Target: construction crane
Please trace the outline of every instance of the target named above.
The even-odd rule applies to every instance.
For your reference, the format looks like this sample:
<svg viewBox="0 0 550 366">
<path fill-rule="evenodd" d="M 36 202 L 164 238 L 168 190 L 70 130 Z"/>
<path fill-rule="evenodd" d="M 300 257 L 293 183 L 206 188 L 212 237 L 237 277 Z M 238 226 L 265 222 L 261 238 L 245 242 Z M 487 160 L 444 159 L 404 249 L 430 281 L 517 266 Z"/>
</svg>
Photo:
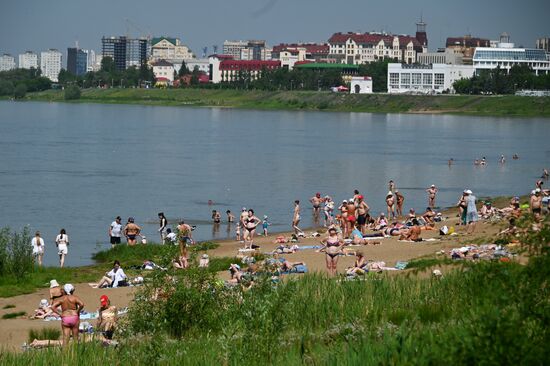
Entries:
<svg viewBox="0 0 550 366">
<path fill-rule="evenodd" d="M 139 26 L 135 24 L 136 23 L 127 18 L 125 18 L 126 28 L 126 35 L 129 39 L 130 37 L 130 27 L 131 27 L 139 32 L 138 38 L 146 38 L 149 42 L 152 38 L 152 35 L 150 31 L 148 33 L 143 31 Z"/>
</svg>

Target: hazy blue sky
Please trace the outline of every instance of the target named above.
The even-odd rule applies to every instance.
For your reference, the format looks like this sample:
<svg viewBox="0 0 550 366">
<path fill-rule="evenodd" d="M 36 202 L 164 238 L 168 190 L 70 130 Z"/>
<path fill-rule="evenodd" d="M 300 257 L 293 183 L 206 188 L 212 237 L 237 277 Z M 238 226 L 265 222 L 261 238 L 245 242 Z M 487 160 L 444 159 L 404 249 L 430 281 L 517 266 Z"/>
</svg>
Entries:
<svg viewBox="0 0 550 366">
<path fill-rule="evenodd" d="M 507 31 L 517 45 L 533 46 L 537 37 L 550 36 L 550 0 L 499 1 L 495 0 L 416 0 L 377 0 L 218 0 L 206 1 L 160 0 L 151 1 L 135 0 L 100 0 L 92 1 L 70 0 L 5 0 L 1 6 L 0 19 L 0 53 L 18 54 L 28 49 L 38 51 L 56 47 L 64 52 L 78 40 L 81 48 L 89 48 L 100 51 L 102 36 L 123 35 L 128 32 L 132 36 L 152 34 L 179 37 L 199 55 L 203 46 L 208 46 L 211 53 L 213 44 L 221 46 L 225 39 L 265 39 L 272 45 L 282 42 L 305 41 L 323 42 L 327 40 L 333 32 L 383 30 L 399 34 L 415 34 L 415 24 L 421 13 L 428 24 L 429 47 L 433 50 L 444 45 L 446 37 L 468 34 L 494 39 L 502 32 Z M 139 28 L 141 32 L 131 25 L 127 26 L 126 18 Z"/>
</svg>

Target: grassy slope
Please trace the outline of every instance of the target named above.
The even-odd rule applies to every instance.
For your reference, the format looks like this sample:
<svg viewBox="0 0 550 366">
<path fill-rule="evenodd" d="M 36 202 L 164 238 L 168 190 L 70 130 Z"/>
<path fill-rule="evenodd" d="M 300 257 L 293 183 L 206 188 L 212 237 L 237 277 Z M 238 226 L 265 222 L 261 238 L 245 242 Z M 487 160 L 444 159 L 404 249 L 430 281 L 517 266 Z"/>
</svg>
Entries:
<svg viewBox="0 0 550 366">
<path fill-rule="evenodd" d="M 360 112 L 403 113 L 444 113 L 503 116 L 541 116 L 550 117 L 550 97 L 489 96 L 449 95 L 428 96 L 414 95 L 391 95 L 383 94 L 361 95 L 339 94 L 327 92 L 293 91 L 280 91 L 276 92 L 203 89 L 170 89 L 166 90 L 148 89 L 111 89 L 105 90 L 89 89 L 83 91 L 80 102 L 111 103 L 181 106 L 213 106 L 258 109 L 317 110 Z M 29 94 L 27 99 L 46 101 L 63 101 L 63 91 L 51 91 Z"/>
</svg>

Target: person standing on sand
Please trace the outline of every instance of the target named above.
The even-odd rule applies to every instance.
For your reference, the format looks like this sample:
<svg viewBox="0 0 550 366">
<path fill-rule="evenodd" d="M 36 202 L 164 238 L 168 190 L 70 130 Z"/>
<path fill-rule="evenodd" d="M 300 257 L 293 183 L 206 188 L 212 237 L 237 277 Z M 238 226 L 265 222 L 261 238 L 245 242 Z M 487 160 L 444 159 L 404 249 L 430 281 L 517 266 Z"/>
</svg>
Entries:
<svg viewBox="0 0 550 366">
<path fill-rule="evenodd" d="M 395 202 L 395 198 L 391 191 L 389 191 L 387 195 L 385 200 L 387 205 L 387 214 L 388 220 L 395 218 L 395 211 L 394 206 Z"/>
<path fill-rule="evenodd" d="M 293 214 L 292 227 L 296 235 L 304 236 L 303 232 L 298 226 L 301 219 L 300 214 L 300 201 L 295 199 L 294 204 L 294 210 Z"/>
<path fill-rule="evenodd" d="M 36 231 L 35 236 L 31 241 L 33 255 L 37 262 L 40 267 L 42 267 L 44 252 L 45 244 L 43 238 L 41 238 L 40 233 L 39 231 Z"/>
<path fill-rule="evenodd" d="M 74 286 L 66 283 L 63 289 L 65 295 L 52 303 L 51 309 L 61 317 L 61 325 L 63 336 L 63 345 L 67 346 L 72 333 L 73 340 L 79 341 L 79 326 L 80 322 L 79 317 L 80 313 L 84 307 L 84 304 L 80 298 L 74 295 Z M 59 312 L 59 307 L 61 307 L 61 312 Z"/>
<path fill-rule="evenodd" d="M 426 191 L 428 194 L 428 206 L 432 208 L 435 208 L 435 201 L 438 190 L 435 185 L 432 184 Z"/>
<path fill-rule="evenodd" d="M 167 218 L 165 216 L 163 212 L 159 212 L 161 213 L 158 213 L 159 221 L 159 227 L 158 231 L 161 239 L 160 243 L 164 243 L 165 238 L 166 236 L 165 231 L 168 224 Z"/>
<path fill-rule="evenodd" d="M 467 205 L 466 212 L 466 221 L 468 226 L 467 229 L 467 234 L 471 234 L 475 231 L 476 223 L 479 219 L 476 204 L 476 198 L 470 189 L 464 191 L 465 195 L 465 201 Z"/>
<path fill-rule="evenodd" d="M 530 207 L 531 211 L 534 216 L 536 222 L 540 222 L 542 211 L 542 199 L 541 190 L 540 188 L 536 188 L 532 193 L 531 197 L 530 198 Z"/>
<path fill-rule="evenodd" d="M 400 217 L 403 215 L 403 209 L 404 201 L 405 197 L 403 195 L 400 191 L 396 189 L 395 191 L 396 207 L 396 214 L 399 218 Z"/>
<path fill-rule="evenodd" d="M 126 225 L 124 229 L 124 234 L 127 240 L 127 244 L 130 246 L 133 246 L 137 244 L 136 238 L 140 233 L 141 232 L 141 228 L 137 225 L 134 223 L 134 219 L 133 217 L 129 217 Z"/>
<path fill-rule="evenodd" d="M 245 235 L 247 238 L 245 241 L 245 249 L 253 249 L 253 241 L 257 226 L 262 222 L 258 217 L 256 217 L 253 209 L 249 209 L 245 224 L 243 228 L 247 234 Z M 248 244 L 247 246 L 247 242 L 248 240 Z"/>
<path fill-rule="evenodd" d="M 358 196 L 357 215 L 357 223 L 362 234 L 366 233 L 367 226 L 367 222 L 369 217 L 369 212 L 370 208 L 366 202 L 364 200 L 363 194 Z"/>
<path fill-rule="evenodd" d="M 332 227 L 328 231 L 328 237 L 322 240 L 321 243 L 324 247 L 319 250 L 319 252 L 325 252 L 326 256 L 326 266 L 330 276 L 335 276 L 337 272 L 338 257 L 340 254 L 344 245 L 344 241 L 338 237 L 336 228 Z"/>
<path fill-rule="evenodd" d="M 58 253 L 60 260 L 60 267 L 63 268 L 64 266 L 65 258 L 68 253 L 68 249 L 69 241 L 68 235 L 66 233 L 65 229 L 61 229 L 59 236 L 58 234 L 55 241 L 58 249 Z"/>
</svg>

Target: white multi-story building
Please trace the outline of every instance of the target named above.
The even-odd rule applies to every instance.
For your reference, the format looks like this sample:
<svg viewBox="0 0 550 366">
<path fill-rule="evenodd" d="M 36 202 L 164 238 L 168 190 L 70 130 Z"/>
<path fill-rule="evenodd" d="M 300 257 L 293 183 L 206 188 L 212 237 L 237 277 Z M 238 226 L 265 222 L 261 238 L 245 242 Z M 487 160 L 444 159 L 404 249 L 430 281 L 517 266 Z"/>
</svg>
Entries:
<svg viewBox="0 0 550 366">
<path fill-rule="evenodd" d="M 38 59 L 38 55 L 35 53 L 31 51 L 26 51 L 25 53 L 21 54 L 20 53 L 18 57 L 19 59 L 19 68 L 24 69 L 28 69 L 33 68 L 38 69 L 39 65 Z"/>
<path fill-rule="evenodd" d="M 417 63 L 417 54 L 425 51 L 425 48 L 415 37 L 403 35 L 393 35 L 377 33 L 336 33 L 332 35 L 328 42 L 330 48 L 329 57 L 337 59 L 339 62 L 356 65 L 369 63 L 384 59 L 390 59 L 409 64 Z"/>
<path fill-rule="evenodd" d="M 0 71 L 7 71 L 12 70 L 16 68 L 15 59 L 14 57 L 9 54 L 3 54 L 0 58 Z"/>
<path fill-rule="evenodd" d="M 41 52 L 40 63 L 40 67 L 42 72 L 42 76 L 49 78 L 52 82 L 58 82 L 58 75 L 61 70 L 62 66 L 62 53 L 55 49 L 51 49 L 47 51 Z"/>
<path fill-rule="evenodd" d="M 526 65 L 532 69 L 536 75 L 550 73 L 550 55 L 544 49 L 536 49 L 514 48 L 514 45 L 509 43 L 500 43 L 495 47 L 479 47 L 475 49 L 473 60 L 473 66 L 477 75 L 483 70 L 490 70 L 498 67 L 509 72 L 512 66 L 517 65 Z"/>
<path fill-rule="evenodd" d="M 189 71 L 191 72 L 197 67 L 200 72 L 207 74 L 209 73 L 209 66 L 210 64 L 208 58 L 200 58 L 202 59 L 196 58 L 198 59 L 194 59 L 186 61 L 186 65 Z M 181 66 L 181 63 L 180 65 L 174 65 L 175 68 L 178 73 Z"/>
<path fill-rule="evenodd" d="M 171 85 L 174 80 L 174 64 L 171 63 L 165 60 L 160 60 L 152 63 L 153 71 L 154 76 L 157 81 L 164 81 Z"/>
<path fill-rule="evenodd" d="M 465 78 L 471 78 L 474 73 L 474 69 L 472 65 L 458 65 L 438 64 L 424 65 L 412 64 L 412 65 L 397 63 L 389 63 L 388 68 L 387 87 L 389 93 L 393 94 L 402 93 L 425 94 L 454 93 L 453 83 L 458 80 Z"/>
<path fill-rule="evenodd" d="M 151 42 L 151 61 L 165 60 L 174 64 L 180 63 L 181 64 L 183 60 L 190 60 L 195 58 L 195 55 L 193 53 L 186 45 L 182 44 L 179 38 L 163 37 L 159 37 L 157 38 L 153 38 Z"/>
</svg>

